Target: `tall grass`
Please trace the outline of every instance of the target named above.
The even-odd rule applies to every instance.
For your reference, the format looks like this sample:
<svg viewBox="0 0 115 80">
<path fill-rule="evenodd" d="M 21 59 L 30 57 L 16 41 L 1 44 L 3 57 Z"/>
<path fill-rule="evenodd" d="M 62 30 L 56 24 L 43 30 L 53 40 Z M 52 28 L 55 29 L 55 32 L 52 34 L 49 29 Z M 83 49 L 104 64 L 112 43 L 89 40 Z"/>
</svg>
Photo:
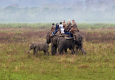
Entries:
<svg viewBox="0 0 115 80">
<path fill-rule="evenodd" d="M 6 23 L 8 24 L 4 23 L 0 23 L 0 27 L 15 27 L 19 28 L 24 27 L 34 27 L 32 28 L 37 27 L 51 27 L 51 24 L 53 23 Z M 90 28 L 95 28 L 93 29 L 97 28 L 95 29 L 101 28 L 114 27 L 115 27 L 115 24 L 109 23 L 79 23 L 77 24 L 79 28 L 85 28 L 83 29 Z"/>
<path fill-rule="evenodd" d="M 88 27 L 93 28 L 95 24 L 78 24 L 82 33 L 85 38 L 84 42 L 83 47 L 87 52 L 87 55 L 83 55 L 80 51 L 75 55 L 71 55 L 69 49 L 67 54 L 55 56 L 51 56 L 51 47 L 49 48 L 50 56 L 44 55 L 43 56 L 43 52 L 38 52 L 39 54 L 37 57 L 32 54 L 32 50 L 29 55 L 28 52 L 28 46 L 30 42 L 34 41 L 38 42 L 41 41 L 45 41 L 45 37 L 48 31 L 45 29 L 39 28 L 42 26 L 51 25 L 49 24 L 40 24 L 39 22 L 40 26 L 38 27 L 37 28 L 38 23 L 33 24 L 26 24 L 25 22 L 26 27 L 24 27 L 24 24 L 20 23 L 21 27 L 17 26 L 20 24 L 16 24 L 12 23 L 10 24 L 0 24 L 0 72 L 0 80 L 114 80 L 115 78 L 115 52 L 115 39 L 111 37 L 113 36 L 114 38 L 115 34 L 115 28 L 109 29 L 99 29 L 101 28 L 93 29 L 88 29 L 90 28 Z M 102 24 L 106 26 L 109 26 L 114 24 Z M 82 25 L 88 26 L 83 29 L 82 29 Z M 8 28 L 8 25 L 13 27 Z M 110 36 L 107 38 L 103 38 L 107 36 Z M 31 27 L 28 26 L 32 25 L 31 26 Z M 11 25 L 16 25 L 14 26 Z"/>
<path fill-rule="evenodd" d="M 8 24 L 4 23 L 0 23 L 0 27 L 14 27 L 19 28 L 24 27 L 22 28 L 26 27 L 24 28 L 29 27 L 50 27 L 52 25 L 49 23 L 6 23 Z"/>
</svg>

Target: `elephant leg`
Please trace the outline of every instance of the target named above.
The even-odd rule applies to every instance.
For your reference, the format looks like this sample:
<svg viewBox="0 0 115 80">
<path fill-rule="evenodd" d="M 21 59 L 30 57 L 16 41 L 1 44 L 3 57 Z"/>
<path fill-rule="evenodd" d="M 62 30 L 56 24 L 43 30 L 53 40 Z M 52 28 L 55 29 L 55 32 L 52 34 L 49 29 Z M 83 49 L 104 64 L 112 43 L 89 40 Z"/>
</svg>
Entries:
<svg viewBox="0 0 115 80">
<path fill-rule="evenodd" d="M 33 50 L 33 55 L 35 55 L 36 51 L 35 52 L 35 47 Z"/>
<path fill-rule="evenodd" d="M 36 56 L 38 56 L 38 48 L 36 46 L 35 51 Z"/>
<path fill-rule="evenodd" d="M 49 55 L 49 52 L 47 50 L 47 55 Z"/>
<path fill-rule="evenodd" d="M 56 47 L 54 45 L 54 55 L 55 55 L 57 51 L 56 52 Z"/>
<path fill-rule="evenodd" d="M 61 54 L 63 54 L 63 50 L 62 49 Z"/>
<path fill-rule="evenodd" d="M 67 49 L 65 49 L 65 53 L 67 53 Z"/>
<path fill-rule="evenodd" d="M 73 54 L 73 50 L 71 50 L 71 54 Z"/>
<path fill-rule="evenodd" d="M 57 52 L 57 46 L 55 46 L 55 55 Z"/>
<path fill-rule="evenodd" d="M 58 47 L 58 52 L 59 54 L 63 54 L 63 49 L 59 48 Z"/>
<path fill-rule="evenodd" d="M 77 54 L 78 52 L 78 47 L 76 47 L 76 49 L 75 53 Z"/>
<path fill-rule="evenodd" d="M 65 50 L 62 44 L 59 44 L 58 46 L 58 50 L 59 54 L 63 54 L 63 50 L 65 53 L 64 49 Z"/>
<path fill-rule="evenodd" d="M 54 46 L 51 46 L 51 53 L 53 56 L 55 51 L 53 50 L 55 50 Z"/>
<path fill-rule="evenodd" d="M 28 55 L 30 52 L 30 48 L 28 51 Z"/>
<path fill-rule="evenodd" d="M 63 50 L 58 49 L 58 54 L 63 54 Z"/>
<path fill-rule="evenodd" d="M 57 55 L 61 54 L 60 53 L 59 48 L 56 54 Z"/>
<path fill-rule="evenodd" d="M 74 48 L 71 49 L 71 54 L 74 54 Z"/>
<path fill-rule="evenodd" d="M 85 50 L 83 48 L 79 49 L 83 52 L 81 53 L 87 54 Z"/>
<path fill-rule="evenodd" d="M 31 50 L 33 49 L 29 48 L 28 53 L 29 55 L 30 51 Z"/>
<path fill-rule="evenodd" d="M 46 55 L 46 51 L 44 51 L 44 55 Z"/>
</svg>

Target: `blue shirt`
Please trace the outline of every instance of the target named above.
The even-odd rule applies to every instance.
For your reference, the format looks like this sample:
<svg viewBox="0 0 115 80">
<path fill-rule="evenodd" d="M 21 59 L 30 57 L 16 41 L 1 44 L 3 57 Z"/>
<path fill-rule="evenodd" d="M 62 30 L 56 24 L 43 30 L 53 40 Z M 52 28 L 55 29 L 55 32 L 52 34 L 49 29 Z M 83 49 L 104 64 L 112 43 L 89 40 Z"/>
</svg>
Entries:
<svg viewBox="0 0 115 80">
<path fill-rule="evenodd" d="M 60 29 L 59 28 L 59 25 L 56 25 L 55 31 L 56 30 Z"/>
</svg>

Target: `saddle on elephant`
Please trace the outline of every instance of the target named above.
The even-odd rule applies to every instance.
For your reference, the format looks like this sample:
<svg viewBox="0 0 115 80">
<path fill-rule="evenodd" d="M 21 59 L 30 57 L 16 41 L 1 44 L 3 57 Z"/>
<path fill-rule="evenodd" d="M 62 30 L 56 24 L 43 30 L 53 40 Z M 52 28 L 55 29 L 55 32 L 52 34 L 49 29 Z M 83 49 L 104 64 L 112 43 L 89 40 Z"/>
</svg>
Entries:
<svg viewBox="0 0 115 80">
<path fill-rule="evenodd" d="M 70 40 L 68 39 L 72 39 L 74 38 L 70 38 L 69 34 L 65 34 L 61 33 L 59 36 L 60 37 L 65 37 L 63 38 Z"/>
<path fill-rule="evenodd" d="M 64 37 L 66 39 L 73 39 L 79 41 L 83 39 L 83 36 L 78 32 L 74 30 L 73 31 L 73 38 L 70 38 L 69 34 L 62 34 L 62 33 L 58 36 L 60 37 Z"/>
</svg>

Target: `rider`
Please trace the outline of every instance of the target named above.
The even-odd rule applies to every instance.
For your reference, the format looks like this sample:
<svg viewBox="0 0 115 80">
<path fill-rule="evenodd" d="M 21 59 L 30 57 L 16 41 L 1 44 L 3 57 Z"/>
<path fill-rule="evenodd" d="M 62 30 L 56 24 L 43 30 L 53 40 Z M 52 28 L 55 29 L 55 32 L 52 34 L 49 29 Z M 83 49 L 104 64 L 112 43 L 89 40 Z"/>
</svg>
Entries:
<svg viewBox="0 0 115 80">
<path fill-rule="evenodd" d="M 58 23 L 56 23 L 56 27 L 54 33 L 53 31 L 54 36 L 59 30 L 59 26 Z"/>
<path fill-rule="evenodd" d="M 63 23 L 63 27 L 65 30 L 67 26 L 64 19 Z"/>
<path fill-rule="evenodd" d="M 61 21 L 59 27 L 61 31 L 61 33 L 64 33 L 64 30 L 62 22 Z"/>
<path fill-rule="evenodd" d="M 51 32 L 55 31 L 55 28 L 54 23 L 52 23 Z"/>
<path fill-rule="evenodd" d="M 67 25 L 67 28 L 64 30 L 65 34 L 69 34 L 70 38 L 74 37 L 73 36 L 70 32 L 71 27 L 71 23 L 69 19 Z"/>
<path fill-rule="evenodd" d="M 78 27 L 75 21 L 76 20 L 72 20 L 73 25 L 72 25 L 74 29 L 78 30 L 76 31 L 79 32 Z"/>
<path fill-rule="evenodd" d="M 73 37 L 71 33 L 70 33 L 68 28 L 64 30 L 65 33 L 63 34 L 69 34 L 70 38 L 72 38 Z"/>
<path fill-rule="evenodd" d="M 71 29 L 71 25 L 72 25 L 70 21 L 71 20 L 68 20 L 67 27 L 67 28 Z"/>
<path fill-rule="evenodd" d="M 70 30 L 71 33 L 74 34 L 76 33 L 74 32 L 79 32 L 78 27 L 77 29 L 77 25 L 73 19 L 72 22 L 73 24 L 71 29 Z"/>
</svg>

